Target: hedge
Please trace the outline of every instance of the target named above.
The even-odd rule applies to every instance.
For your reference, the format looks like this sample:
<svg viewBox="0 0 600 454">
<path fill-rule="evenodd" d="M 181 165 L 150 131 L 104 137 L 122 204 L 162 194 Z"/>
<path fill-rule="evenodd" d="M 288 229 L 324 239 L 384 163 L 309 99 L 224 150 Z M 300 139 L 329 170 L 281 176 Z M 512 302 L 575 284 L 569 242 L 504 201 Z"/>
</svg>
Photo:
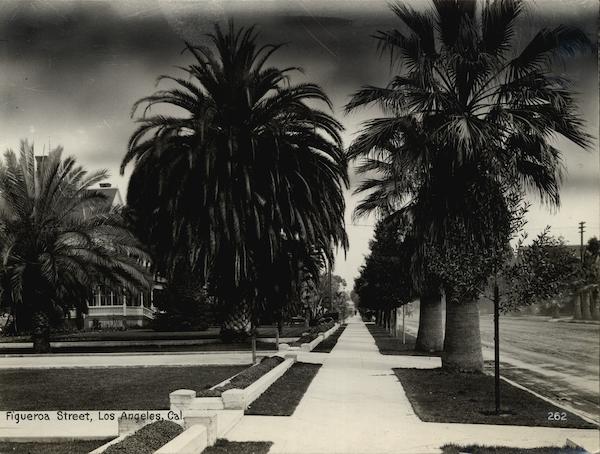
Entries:
<svg viewBox="0 0 600 454">
<path fill-rule="evenodd" d="M 265 357 L 257 364 L 246 369 L 234 377 L 227 383 L 214 389 L 209 389 L 203 390 L 197 393 L 197 397 L 220 397 L 224 391 L 231 389 L 245 389 L 261 377 L 276 367 L 285 360 L 277 355 L 272 357 Z"/>
</svg>

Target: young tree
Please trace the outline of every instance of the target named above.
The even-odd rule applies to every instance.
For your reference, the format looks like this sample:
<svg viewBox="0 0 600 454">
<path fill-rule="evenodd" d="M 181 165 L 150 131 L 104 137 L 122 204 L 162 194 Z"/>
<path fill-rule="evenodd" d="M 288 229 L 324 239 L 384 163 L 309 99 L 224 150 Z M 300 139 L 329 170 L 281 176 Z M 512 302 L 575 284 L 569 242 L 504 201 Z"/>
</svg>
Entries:
<svg viewBox="0 0 600 454">
<path fill-rule="evenodd" d="M 582 282 L 582 270 L 580 261 L 566 246 L 562 238 L 556 238 L 550 234 L 550 227 L 546 227 L 529 245 L 525 246 L 523 237 L 517 245 L 513 262 L 507 265 L 505 273 L 509 289 L 507 296 L 503 301 L 501 309 L 505 312 L 513 311 L 532 304 L 551 301 L 555 308 L 555 315 L 558 315 L 558 301 L 569 295 L 576 293 Z"/>
<path fill-rule="evenodd" d="M 104 195 L 91 188 L 107 178 L 105 170 L 88 174 L 72 157 L 62 158 L 62 148 L 55 149 L 36 166 L 33 146 L 22 141 L 18 158 L 13 151 L 6 151 L 0 170 L 0 254 L 3 258 L 0 268 L 0 278 L 3 304 L 16 308 L 19 314 L 30 315 L 29 324 L 26 317 L 18 320 L 20 329 L 31 328 L 35 352 L 50 352 L 50 319 L 56 312 L 75 308 L 85 310 L 93 288 L 101 284 L 123 289 L 131 295 L 150 289 L 151 277 L 143 264 L 148 261 L 148 257 L 138 241 L 128 229 L 119 209 L 111 208 Z"/>
</svg>

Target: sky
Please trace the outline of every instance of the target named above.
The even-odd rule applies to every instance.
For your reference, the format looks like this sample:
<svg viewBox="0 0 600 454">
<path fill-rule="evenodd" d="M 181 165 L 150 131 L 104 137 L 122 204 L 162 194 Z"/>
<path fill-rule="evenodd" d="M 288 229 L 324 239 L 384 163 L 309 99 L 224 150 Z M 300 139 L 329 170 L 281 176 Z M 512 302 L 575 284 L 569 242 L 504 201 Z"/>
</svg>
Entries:
<svg viewBox="0 0 600 454">
<path fill-rule="evenodd" d="M 348 146 L 360 129 L 360 123 L 379 114 L 373 109 L 345 115 L 342 109 L 351 94 L 363 85 L 385 85 L 393 74 L 388 59 L 380 58 L 372 35 L 378 31 L 401 26 L 384 1 L 376 0 L 123 0 L 117 1 L 29 0 L 1 0 L 0 5 L 0 150 L 16 149 L 23 138 L 33 142 L 39 155 L 59 145 L 89 169 L 109 169 L 112 182 L 125 197 L 130 168 L 121 177 L 119 168 L 128 140 L 136 125 L 130 114 L 134 101 L 156 90 L 156 79 L 160 74 L 182 75 L 176 66 L 189 64 L 189 55 L 181 53 L 185 41 L 203 43 L 216 22 L 224 25 L 230 18 L 238 25 L 256 25 L 263 43 L 287 43 L 271 60 L 277 66 L 301 66 L 304 71 L 293 78 L 293 82 L 311 81 L 320 84 L 333 101 L 335 115 L 344 124 L 343 142 Z M 556 145 L 562 151 L 567 174 L 561 191 L 562 203 L 560 209 L 551 211 L 532 196 L 526 231 L 531 238 L 549 224 L 553 233 L 574 244 L 579 242 L 578 221 L 586 221 L 585 239 L 600 234 L 600 163 L 598 149 L 598 70 L 596 53 L 571 59 L 554 69 L 572 79 L 587 130 L 595 137 L 592 149 L 585 151 L 557 138 Z M 595 42 L 597 34 L 598 3 L 593 0 L 530 0 L 527 4 L 515 41 L 517 49 L 540 27 L 552 27 L 561 24 L 580 26 Z M 375 218 L 353 220 L 351 214 L 359 198 L 351 192 L 360 179 L 350 166 L 351 186 L 346 192 L 346 226 L 350 242 L 350 250 L 338 252 L 335 270 L 351 287 L 367 252 Z M 408 2 L 420 10 L 431 6 L 426 0 Z"/>
</svg>

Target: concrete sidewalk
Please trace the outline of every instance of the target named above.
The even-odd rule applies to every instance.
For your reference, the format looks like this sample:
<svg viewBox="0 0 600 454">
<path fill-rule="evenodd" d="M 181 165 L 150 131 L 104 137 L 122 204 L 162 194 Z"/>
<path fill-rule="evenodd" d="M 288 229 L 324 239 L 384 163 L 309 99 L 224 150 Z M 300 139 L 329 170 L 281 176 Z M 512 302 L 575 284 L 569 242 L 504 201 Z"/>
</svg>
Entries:
<svg viewBox="0 0 600 454">
<path fill-rule="evenodd" d="M 599 432 L 595 430 L 562 429 L 507 426 L 424 423 L 414 413 L 401 385 L 391 369 L 395 367 L 435 368 L 441 366 L 439 358 L 402 356 L 384 356 L 379 353 L 372 338 L 361 319 L 353 318 L 330 354 L 318 357 L 325 363 L 314 379 L 292 417 L 247 416 L 225 437 L 233 441 L 274 441 L 270 453 L 302 454 L 341 453 L 440 453 L 439 447 L 447 443 L 498 445 L 517 447 L 563 446 L 568 438 L 597 443 Z M 309 361 L 316 358 L 310 354 L 301 354 L 299 360 Z"/>
<path fill-rule="evenodd" d="M 14 355 L 0 356 L 0 369 L 19 369 L 40 368 L 44 369 L 61 368 L 89 368 L 145 366 L 191 366 L 214 365 L 239 365 L 252 364 L 251 351 L 226 352 L 218 351 L 216 352 L 186 353 L 180 352 L 152 352 L 144 353 L 78 354 L 24 355 L 20 356 Z M 257 356 L 272 356 L 276 351 L 259 351 Z"/>
</svg>

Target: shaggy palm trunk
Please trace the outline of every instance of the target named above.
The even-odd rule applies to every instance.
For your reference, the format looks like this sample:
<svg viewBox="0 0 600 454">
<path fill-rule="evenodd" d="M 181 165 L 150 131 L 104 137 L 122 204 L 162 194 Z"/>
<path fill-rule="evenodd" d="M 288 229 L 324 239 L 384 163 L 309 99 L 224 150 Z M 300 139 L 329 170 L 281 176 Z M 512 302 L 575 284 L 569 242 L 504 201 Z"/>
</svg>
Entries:
<svg viewBox="0 0 600 454">
<path fill-rule="evenodd" d="M 444 347 L 442 355 L 442 368 L 450 371 L 471 372 L 482 372 L 483 368 L 483 361 L 480 334 L 479 313 L 477 300 L 473 300 L 460 302 L 455 299 L 448 296 L 451 292 L 446 292 L 447 297 L 446 302 L 446 327 L 445 332 Z"/>
<path fill-rule="evenodd" d="M 591 320 L 590 301 L 590 290 L 586 290 L 581 293 L 581 315 L 583 320 Z"/>
<path fill-rule="evenodd" d="M 221 338 L 226 342 L 244 340 L 251 336 L 252 332 L 251 319 L 250 311 L 244 307 L 237 307 L 229 312 L 225 317 L 221 325 Z"/>
<path fill-rule="evenodd" d="M 419 320 L 419 324 L 417 338 L 415 346 L 415 350 L 423 352 L 428 352 L 441 351 L 443 347 L 443 323 L 441 297 L 440 292 L 422 295 L 420 299 Z"/>
<path fill-rule="evenodd" d="M 37 353 L 48 353 L 51 351 L 50 340 L 50 321 L 47 313 L 41 311 L 33 313 L 32 320 L 32 337 L 34 352 Z"/>
</svg>

